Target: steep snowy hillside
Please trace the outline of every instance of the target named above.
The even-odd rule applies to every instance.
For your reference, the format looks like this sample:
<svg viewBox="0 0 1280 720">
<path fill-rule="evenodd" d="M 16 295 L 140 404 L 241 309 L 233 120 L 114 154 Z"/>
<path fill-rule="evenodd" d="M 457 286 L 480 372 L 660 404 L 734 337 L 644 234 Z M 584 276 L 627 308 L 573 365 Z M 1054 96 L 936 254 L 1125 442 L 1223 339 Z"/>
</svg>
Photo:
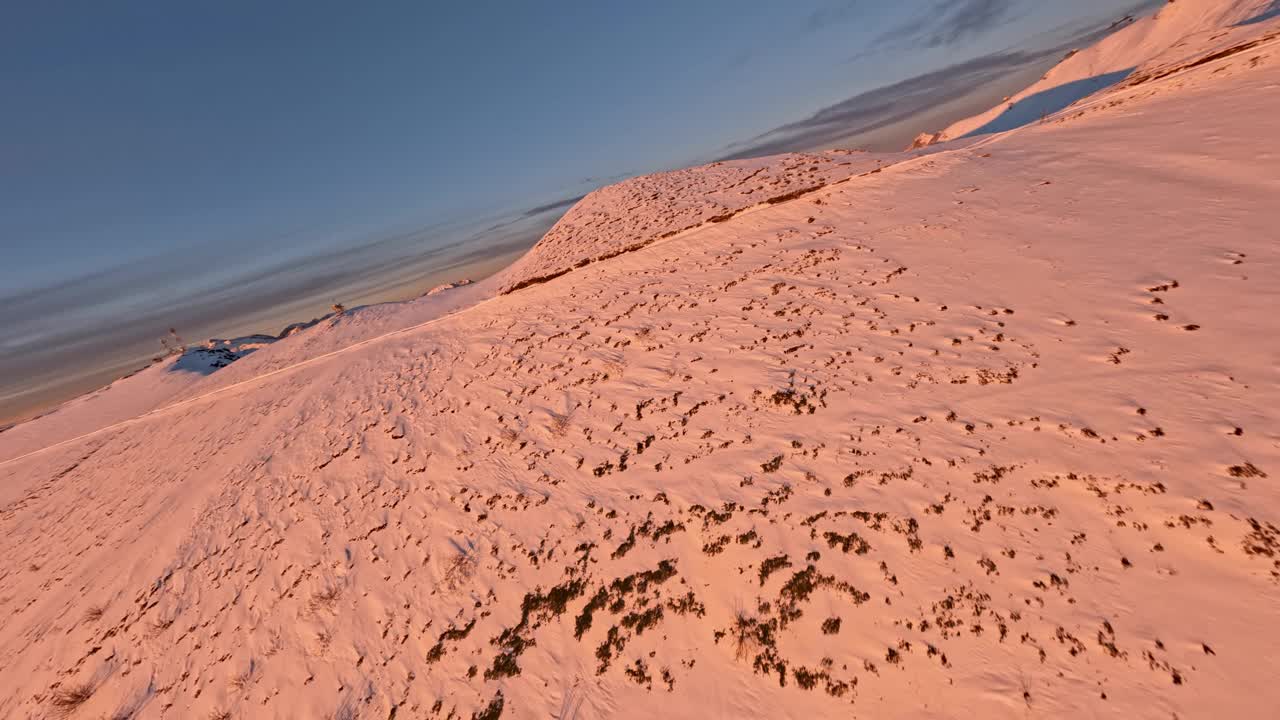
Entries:
<svg viewBox="0 0 1280 720">
<path fill-rule="evenodd" d="M 1178 0 L 1167 4 L 1154 15 L 1137 20 L 1091 47 L 1072 53 L 1037 82 L 989 111 L 955 123 L 929 139 L 934 142 L 1015 129 L 1062 111 L 1078 101 L 1119 84 L 1131 84 L 1164 70 L 1257 41 L 1274 32 L 1274 23 L 1266 22 L 1278 15 L 1273 0 Z"/>
<path fill-rule="evenodd" d="M 1280 249 L 1274 238 L 1280 215 L 1280 40 L 1217 57 L 1212 33 L 1173 69 L 1044 122 L 915 157 L 835 159 L 827 186 L 772 204 L 738 205 L 718 169 L 646 179 L 647 187 L 602 191 L 503 287 L 467 286 L 415 302 L 340 316 L 218 369 L 169 404 L 73 439 L 38 421 L 0 434 L 0 718 L 555 718 L 1076 717 L 1181 718 L 1269 717 L 1280 704 L 1275 628 L 1280 626 Z M 1268 37 L 1280 18 L 1225 31 Z M 788 189 L 819 183 L 794 165 Z M 713 224 L 704 214 L 755 207 Z"/>
<path fill-rule="evenodd" d="M 708 224 L 724 222 L 747 209 L 789 201 L 816 190 L 880 168 L 885 159 L 890 156 L 840 150 L 814 154 L 796 153 L 749 159 L 718 162 L 699 167 L 643 176 L 596 190 L 577 203 L 526 255 L 504 272 L 500 290 L 504 293 L 554 278 L 572 270 Z"/>
</svg>

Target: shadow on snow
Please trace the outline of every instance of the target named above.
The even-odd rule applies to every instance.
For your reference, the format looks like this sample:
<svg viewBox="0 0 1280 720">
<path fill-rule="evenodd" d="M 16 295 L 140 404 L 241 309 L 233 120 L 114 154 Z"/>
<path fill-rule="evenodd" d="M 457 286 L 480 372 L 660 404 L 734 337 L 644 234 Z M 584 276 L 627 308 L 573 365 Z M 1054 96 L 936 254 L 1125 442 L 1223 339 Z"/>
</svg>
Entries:
<svg viewBox="0 0 1280 720">
<path fill-rule="evenodd" d="M 1270 6 L 1259 14 L 1241 22 L 1237 25 L 1243 26 L 1260 23 L 1280 16 L 1280 0 L 1273 0 Z"/>
<path fill-rule="evenodd" d="M 1011 104 L 1000 115 L 964 136 L 969 137 L 1011 130 L 1031 124 L 1050 114 L 1057 112 L 1084 98 L 1123 80 L 1132 72 L 1133 68 L 1074 81 L 1045 90 Z"/>
</svg>

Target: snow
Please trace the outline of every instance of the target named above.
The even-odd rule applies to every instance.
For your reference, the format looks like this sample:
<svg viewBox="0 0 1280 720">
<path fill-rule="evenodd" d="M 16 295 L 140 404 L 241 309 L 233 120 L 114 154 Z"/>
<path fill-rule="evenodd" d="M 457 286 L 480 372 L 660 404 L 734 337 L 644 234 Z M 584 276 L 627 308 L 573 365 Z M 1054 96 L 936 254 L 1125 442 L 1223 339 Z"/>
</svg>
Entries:
<svg viewBox="0 0 1280 720">
<path fill-rule="evenodd" d="M 1199 65 L 1196 60 L 1277 30 L 1270 19 L 1201 35 L 1157 66 L 1180 71 L 1111 89 L 1041 123 L 912 156 L 834 161 L 824 187 L 776 204 L 734 199 L 736 165 L 649 179 L 593 197 L 509 275 L 407 303 L 351 309 L 160 396 L 135 400 L 166 377 L 163 363 L 79 401 L 72 431 L 53 414 L 0 434 L 0 717 L 44 717 L 71 707 L 72 717 L 494 717 L 634 717 L 1268 717 L 1280 703 L 1273 627 L 1280 623 L 1280 331 L 1280 246 L 1276 246 L 1280 56 L 1271 40 Z M 786 187 L 811 187 L 796 165 Z"/>
<path fill-rule="evenodd" d="M 1010 130 L 1030 124 L 1068 108 L 1073 104 L 1135 76 L 1140 76 L 1155 68 L 1177 65 L 1238 43 L 1247 41 L 1274 30 L 1274 25 L 1250 21 L 1265 17 L 1270 0 L 1179 0 L 1165 5 L 1155 14 L 1133 21 L 1091 47 L 1072 53 L 1037 82 L 987 112 L 956 122 L 939 133 L 932 142 Z"/>
<path fill-rule="evenodd" d="M 461 279 L 463 280 L 454 281 L 436 286 L 431 289 L 425 294 L 429 296 L 435 295 L 468 285 L 473 282 L 469 279 Z"/>
<path fill-rule="evenodd" d="M 560 276 L 582 266 L 708 225 L 726 221 L 747 210 L 782 202 L 865 173 L 877 171 L 890 155 L 836 150 L 822 153 L 793 153 L 749 159 L 717 162 L 710 165 L 638 177 L 591 192 L 568 211 L 532 249 L 504 273 L 500 291 L 507 292 Z"/>
<path fill-rule="evenodd" d="M 186 349 L 172 366 L 172 371 L 183 371 L 207 375 L 277 341 L 277 336 L 260 334 L 230 339 L 211 339 L 199 346 Z"/>
</svg>

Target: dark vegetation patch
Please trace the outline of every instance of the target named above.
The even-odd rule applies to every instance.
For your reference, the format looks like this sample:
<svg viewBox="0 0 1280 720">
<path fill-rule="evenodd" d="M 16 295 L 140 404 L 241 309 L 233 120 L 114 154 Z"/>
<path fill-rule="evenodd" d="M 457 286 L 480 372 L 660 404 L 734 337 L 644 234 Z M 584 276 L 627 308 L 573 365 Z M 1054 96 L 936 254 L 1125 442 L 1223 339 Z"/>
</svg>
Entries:
<svg viewBox="0 0 1280 720">
<path fill-rule="evenodd" d="M 576 579 L 552 588 L 547 593 L 535 592 L 526 594 L 521 606 L 522 612 L 521 621 L 514 627 L 506 630 L 491 642 L 504 650 L 494 659 L 493 667 L 485 671 L 485 679 L 494 679 L 519 675 L 518 657 L 535 642 L 525 636 L 546 621 L 563 613 L 568 602 L 584 594 L 586 583 L 581 579 Z"/>
<path fill-rule="evenodd" d="M 784 554 L 764 560 L 761 564 L 759 570 L 759 575 L 760 585 L 763 586 L 767 580 L 769 576 L 775 572 L 792 566 L 786 554 Z"/>
</svg>

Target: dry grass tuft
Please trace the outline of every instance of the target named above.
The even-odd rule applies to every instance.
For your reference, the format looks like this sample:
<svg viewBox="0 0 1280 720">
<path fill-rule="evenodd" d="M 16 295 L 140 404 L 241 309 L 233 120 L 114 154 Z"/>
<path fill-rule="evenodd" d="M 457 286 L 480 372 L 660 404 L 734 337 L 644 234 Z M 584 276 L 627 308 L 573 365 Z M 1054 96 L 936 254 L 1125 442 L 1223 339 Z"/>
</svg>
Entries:
<svg viewBox="0 0 1280 720">
<path fill-rule="evenodd" d="M 68 717 L 92 697 L 96 689 L 94 684 L 88 682 L 55 689 L 49 700 L 51 716 L 61 718 Z"/>
<path fill-rule="evenodd" d="M 570 415 L 557 413 L 553 411 L 549 411 L 550 421 L 550 429 L 553 435 L 557 437 L 564 437 L 569 429 Z"/>
<path fill-rule="evenodd" d="M 264 653 L 267 657 L 271 657 L 279 653 L 285 646 L 283 635 L 279 629 L 274 629 L 269 632 L 267 644 L 265 648 Z"/>
<path fill-rule="evenodd" d="M 736 614 L 731 634 L 734 645 L 735 660 L 743 660 L 753 656 L 759 651 L 759 643 L 757 629 L 758 621 L 754 618 L 747 615 L 745 611 L 739 610 Z"/>
<path fill-rule="evenodd" d="M 173 618 L 155 620 L 148 627 L 146 631 L 146 636 L 153 639 L 161 634 L 172 626 L 174 622 Z"/>
<path fill-rule="evenodd" d="M 341 595 L 342 592 L 341 587 L 335 584 L 329 584 L 314 593 L 308 603 L 309 610 L 314 614 L 320 611 L 332 611 Z"/>
<path fill-rule="evenodd" d="M 323 629 L 317 633 L 316 638 L 319 654 L 323 655 L 327 653 L 332 643 L 333 638 L 331 630 Z"/>
<path fill-rule="evenodd" d="M 455 591 L 467 584 L 475 572 L 478 562 L 472 553 L 466 552 L 461 552 L 451 560 L 446 568 L 444 576 L 444 584 L 450 592 Z"/>
<path fill-rule="evenodd" d="M 239 692 L 243 692 L 249 688 L 253 683 L 255 672 L 255 666 L 251 663 L 248 669 L 235 675 L 231 680 L 231 684 L 232 688 Z"/>
<path fill-rule="evenodd" d="M 1266 478 L 1267 474 L 1255 466 L 1251 463 L 1246 463 L 1242 465 L 1235 465 L 1228 468 L 1228 472 L 1231 477 L 1238 478 Z"/>
</svg>

